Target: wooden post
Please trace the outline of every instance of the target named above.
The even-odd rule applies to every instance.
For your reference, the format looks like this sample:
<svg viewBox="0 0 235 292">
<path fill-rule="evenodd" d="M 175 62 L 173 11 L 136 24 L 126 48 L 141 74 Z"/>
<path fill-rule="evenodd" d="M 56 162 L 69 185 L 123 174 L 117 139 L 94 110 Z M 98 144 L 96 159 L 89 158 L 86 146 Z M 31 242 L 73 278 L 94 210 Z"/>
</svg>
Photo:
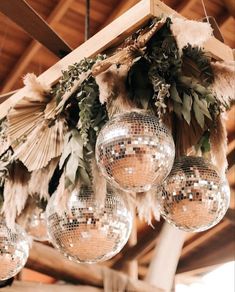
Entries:
<svg viewBox="0 0 235 292">
<path fill-rule="evenodd" d="M 12 286 L 8 287 L 10 286 L 1 289 L 1 292 L 43 292 L 71 292 L 75 292 L 79 291 L 86 292 L 101 292 L 104 290 L 99 288 L 88 286 L 78 285 L 70 285 L 60 284 L 62 285 L 56 284 L 46 284 L 31 282 L 23 282 L 15 281 Z"/>
<path fill-rule="evenodd" d="M 154 253 L 152 261 L 151 261 L 149 269 L 146 276 L 145 281 L 150 284 L 155 285 L 161 289 L 166 292 L 170 292 L 173 284 L 175 273 L 180 256 L 183 244 L 186 236 L 186 232 L 179 230 L 165 222 L 161 232 L 159 236 L 159 240 Z"/>
<path fill-rule="evenodd" d="M 138 262 L 136 259 L 132 259 L 132 260 L 125 262 L 124 263 L 122 270 L 122 271 L 130 277 L 137 280 L 138 278 Z M 131 248 L 137 244 L 137 233 L 136 218 L 134 218 L 133 221 L 133 226 L 131 234 L 127 244 L 128 248 Z"/>
</svg>

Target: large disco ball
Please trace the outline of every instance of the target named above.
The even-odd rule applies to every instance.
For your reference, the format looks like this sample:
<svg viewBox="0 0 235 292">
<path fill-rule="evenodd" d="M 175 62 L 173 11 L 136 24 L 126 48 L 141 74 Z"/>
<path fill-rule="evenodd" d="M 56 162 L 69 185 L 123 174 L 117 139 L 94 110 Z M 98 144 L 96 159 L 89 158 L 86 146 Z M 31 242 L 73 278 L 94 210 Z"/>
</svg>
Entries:
<svg viewBox="0 0 235 292">
<path fill-rule="evenodd" d="M 4 218 L 0 216 L 0 281 L 8 279 L 16 275 L 24 266 L 27 260 L 29 253 L 29 242 L 26 234 L 22 228 L 19 225 L 15 224 L 15 230 L 11 230 L 11 229 L 7 227 L 6 223 Z"/>
<path fill-rule="evenodd" d="M 46 215 L 45 211 L 46 207 L 46 203 L 45 201 L 34 198 L 33 207 L 34 208 L 30 209 L 26 216 L 27 216 L 25 230 L 34 240 L 41 241 L 47 241 L 48 239 L 47 228 Z"/>
<path fill-rule="evenodd" d="M 203 231 L 208 229 L 215 225 L 222 219 L 226 212 L 229 205 L 230 197 L 229 185 L 224 180 L 220 178 L 216 169 L 210 162 L 201 157 L 184 156 L 176 160 L 169 175 L 162 185 L 161 190 L 158 194 L 158 198 L 161 215 L 170 223 L 182 230 L 192 232 Z"/>
<path fill-rule="evenodd" d="M 83 187 L 78 191 L 74 189 L 67 203 L 68 209 L 58 213 L 55 199 L 56 194 L 53 195 L 48 204 L 47 211 L 48 232 L 52 243 L 58 250 L 71 260 L 82 263 L 94 263 L 109 259 L 118 253 L 126 243 L 130 234 L 132 226 L 132 215 L 130 211 L 127 207 L 122 198 L 113 192 L 108 192 L 104 204 L 99 203 L 95 198 L 91 188 Z"/>
<path fill-rule="evenodd" d="M 106 124 L 99 133 L 96 144 L 96 158 L 98 165 L 106 179 L 113 185 L 126 191 L 142 192 L 147 191 L 154 185 L 162 182 L 169 173 L 173 164 L 175 153 L 175 148 L 173 139 L 168 129 L 154 116 L 149 114 L 145 111 L 120 114 L 115 116 L 110 120 Z"/>
</svg>

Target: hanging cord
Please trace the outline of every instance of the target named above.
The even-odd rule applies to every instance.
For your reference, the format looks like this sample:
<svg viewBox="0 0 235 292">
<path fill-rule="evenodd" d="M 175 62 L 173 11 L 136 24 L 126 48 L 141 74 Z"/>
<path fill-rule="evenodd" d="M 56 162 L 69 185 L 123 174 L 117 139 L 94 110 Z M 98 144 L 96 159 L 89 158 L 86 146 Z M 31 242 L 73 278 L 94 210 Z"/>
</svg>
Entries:
<svg viewBox="0 0 235 292">
<path fill-rule="evenodd" d="M 202 5 L 206 19 L 208 23 L 209 24 L 210 24 L 209 17 L 208 17 L 205 5 L 204 0 L 201 0 Z"/>
<path fill-rule="evenodd" d="M 85 23 L 85 40 L 86 42 L 89 38 L 90 30 L 90 0 L 86 0 L 86 8 Z"/>
</svg>

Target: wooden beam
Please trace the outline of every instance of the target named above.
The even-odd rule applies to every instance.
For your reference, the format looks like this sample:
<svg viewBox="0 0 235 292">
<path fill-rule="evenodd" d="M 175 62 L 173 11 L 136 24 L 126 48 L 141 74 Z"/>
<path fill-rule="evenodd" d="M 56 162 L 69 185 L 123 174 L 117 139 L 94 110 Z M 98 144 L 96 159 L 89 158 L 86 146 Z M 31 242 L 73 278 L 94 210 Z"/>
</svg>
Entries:
<svg viewBox="0 0 235 292">
<path fill-rule="evenodd" d="M 17 92 L 17 90 L 13 90 L 15 91 L 6 92 L 8 93 L 2 94 L 0 96 L 0 104 L 4 102 L 6 100 L 11 96 Z"/>
<path fill-rule="evenodd" d="M 24 71 L 32 59 L 34 57 L 41 47 L 41 44 L 34 40 L 33 39 L 12 69 L 9 75 L 8 74 L 6 78 L 4 83 L 3 81 L 2 90 L 2 92 L 7 92 L 11 90 L 16 82 L 21 77 L 24 72 Z M 60 0 L 50 15 L 47 20 L 48 24 L 53 27 L 62 17 L 74 0 Z M 59 50 L 63 47 L 59 46 L 58 45 L 57 50 Z M 68 52 L 69 52 L 71 51 L 70 47 Z"/>
<path fill-rule="evenodd" d="M 67 53 L 71 52 L 71 49 L 65 41 L 61 39 L 57 33 L 45 22 L 35 10 L 33 10 L 31 6 L 27 4 L 27 2 L 23 0 L 0 0 L 0 11 L 18 25 L 35 39 L 42 44 L 52 52 L 60 57 L 65 55 L 61 52 L 67 52 Z"/>
<path fill-rule="evenodd" d="M 79 291 L 86 292 L 101 292 L 104 290 L 99 288 L 89 286 L 77 285 L 55 284 L 50 284 L 52 285 L 47 284 L 31 282 L 14 281 L 13 285 L 9 287 L 10 286 L 1 289 L 1 292 L 33 292 L 31 291 L 38 292 L 65 292 L 75 292 Z"/>
<path fill-rule="evenodd" d="M 138 278 L 138 263 L 136 259 L 132 259 L 132 260 L 125 261 L 125 262 L 122 268 L 122 271 L 130 277 L 137 280 Z M 127 249 L 130 249 L 137 244 L 137 225 L 136 218 L 134 218 L 133 221 L 133 225 L 131 233 L 128 241 L 126 245 Z M 133 210 L 133 214 L 135 214 L 135 210 Z"/>
<path fill-rule="evenodd" d="M 104 266 L 99 265 L 95 265 L 77 264 L 73 262 L 68 260 L 54 248 L 44 245 L 40 243 L 34 242 L 27 262 L 26 267 L 28 268 L 64 281 L 74 283 L 81 283 L 98 287 L 103 287 L 105 280 L 105 275 L 115 274 L 115 279 L 122 278 L 126 278 L 126 287 L 127 291 L 146 292 L 157 292 L 162 291 L 152 285 L 149 285 L 142 281 L 132 279 L 121 273 L 109 269 Z"/>
<path fill-rule="evenodd" d="M 145 280 L 148 283 L 159 287 L 167 292 L 171 291 L 174 281 L 175 272 L 177 267 L 181 252 L 184 241 L 186 236 L 186 232 L 178 229 L 166 222 L 165 222 L 161 231 L 159 238 L 159 243 L 155 248 L 153 257 L 150 263 L 148 271 Z"/>
<path fill-rule="evenodd" d="M 151 18 L 154 16 L 167 15 L 174 15 L 181 17 L 180 15 L 160 1 L 156 0 L 142 0 L 137 4 L 121 16 L 116 19 L 111 23 L 83 44 L 45 72 L 37 78 L 49 84 L 54 84 L 61 76 L 61 70 L 65 70 L 69 65 L 79 61 L 80 60 L 85 57 L 91 57 L 113 45 L 117 45 L 132 33 L 147 22 Z M 219 41 L 212 37 L 205 46 L 205 49 L 211 53 L 216 58 L 229 61 L 233 60 L 233 54 L 231 49 Z M 10 107 L 12 106 L 20 99 L 24 96 L 24 89 L 22 89 L 1 105 L 0 112 L 0 119 L 6 115 Z"/>
</svg>

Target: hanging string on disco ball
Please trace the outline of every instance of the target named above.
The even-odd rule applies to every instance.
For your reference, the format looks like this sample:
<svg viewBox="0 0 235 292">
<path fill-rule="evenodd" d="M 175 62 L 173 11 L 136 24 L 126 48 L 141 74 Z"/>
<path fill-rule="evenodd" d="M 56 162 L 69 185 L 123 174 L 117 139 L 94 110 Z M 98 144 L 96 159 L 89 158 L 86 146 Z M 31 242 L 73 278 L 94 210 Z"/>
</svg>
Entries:
<svg viewBox="0 0 235 292">
<path fill-rule="evenodd" d="M 1 215 L 0 217 L 0 280 L 2 281 L 10 278 L 16 275 L 24 266 L 27 260 L 29 253 L 29 241 L 25 232 L 19 225 L 15 224 L 15 231 L 7 227 L 5 220 Z"/>
<path fill-rule="evenodd" d="M 38 198 L 32 198 L 30 201 L 29 208 L 28 208 L 23 212 L 26 212 L 26 217 L 25 230 L 29 236 L 30 235 L 34 240 L 41 241 L 47 241 L 48 239 L 46 216 L 45 210 L 46 212 L 46 201 L 42 200 Z"/>
<path fill-rule="evenodd" d="M 52 244 L 69 259 L 81 263 L 94 263 L 110 259 L 120 251 L 126 243 L 129 237 L 131 231 L 133 218 L 131 213 L 124 201 L 118 194 L 112 191 L 108 191 L 103 205 L 95 199 L 93 191 L 90 187 L 86 187 L 82 186 L 72 192 L 67 202 L 67 210 L 59 211 L 56 199 L 56 193 L 54 193 L 49 202 L 47 208 L 47 219 L 48 231 Z"/>
<path fill-rule="evenodd" d="M 109 120 L 99 133 L 96 144 L 96 158 L 98 166 L 105 177 L 112 185 L 125 191 L 144 192 L 149 190 L 153 184 L 160 184 L 166 177 L 169 173 L 173 164 L 175 153 L 175 147 L 173 139 L 168 129 L 154 116 L 145 111 L 141 110 L 128 113 L 123 113 L 115 116 Z"/>
<path fill-rule="evenodd" d="M 213 165 L 207 160 L 201 157 L 185 156 L 177 158 L 169 175 L 161 187 L 161 191 L 158 192 L 158 200 L 161 214 L 169 223 L 182 230 L 192 232 L 197 232 L 206 230 L 217 224 L 223 217 L 228 209 L 230 198 L 230 190 L 227 182 L 219 176 L 215 166 Z"/>
</svg>

